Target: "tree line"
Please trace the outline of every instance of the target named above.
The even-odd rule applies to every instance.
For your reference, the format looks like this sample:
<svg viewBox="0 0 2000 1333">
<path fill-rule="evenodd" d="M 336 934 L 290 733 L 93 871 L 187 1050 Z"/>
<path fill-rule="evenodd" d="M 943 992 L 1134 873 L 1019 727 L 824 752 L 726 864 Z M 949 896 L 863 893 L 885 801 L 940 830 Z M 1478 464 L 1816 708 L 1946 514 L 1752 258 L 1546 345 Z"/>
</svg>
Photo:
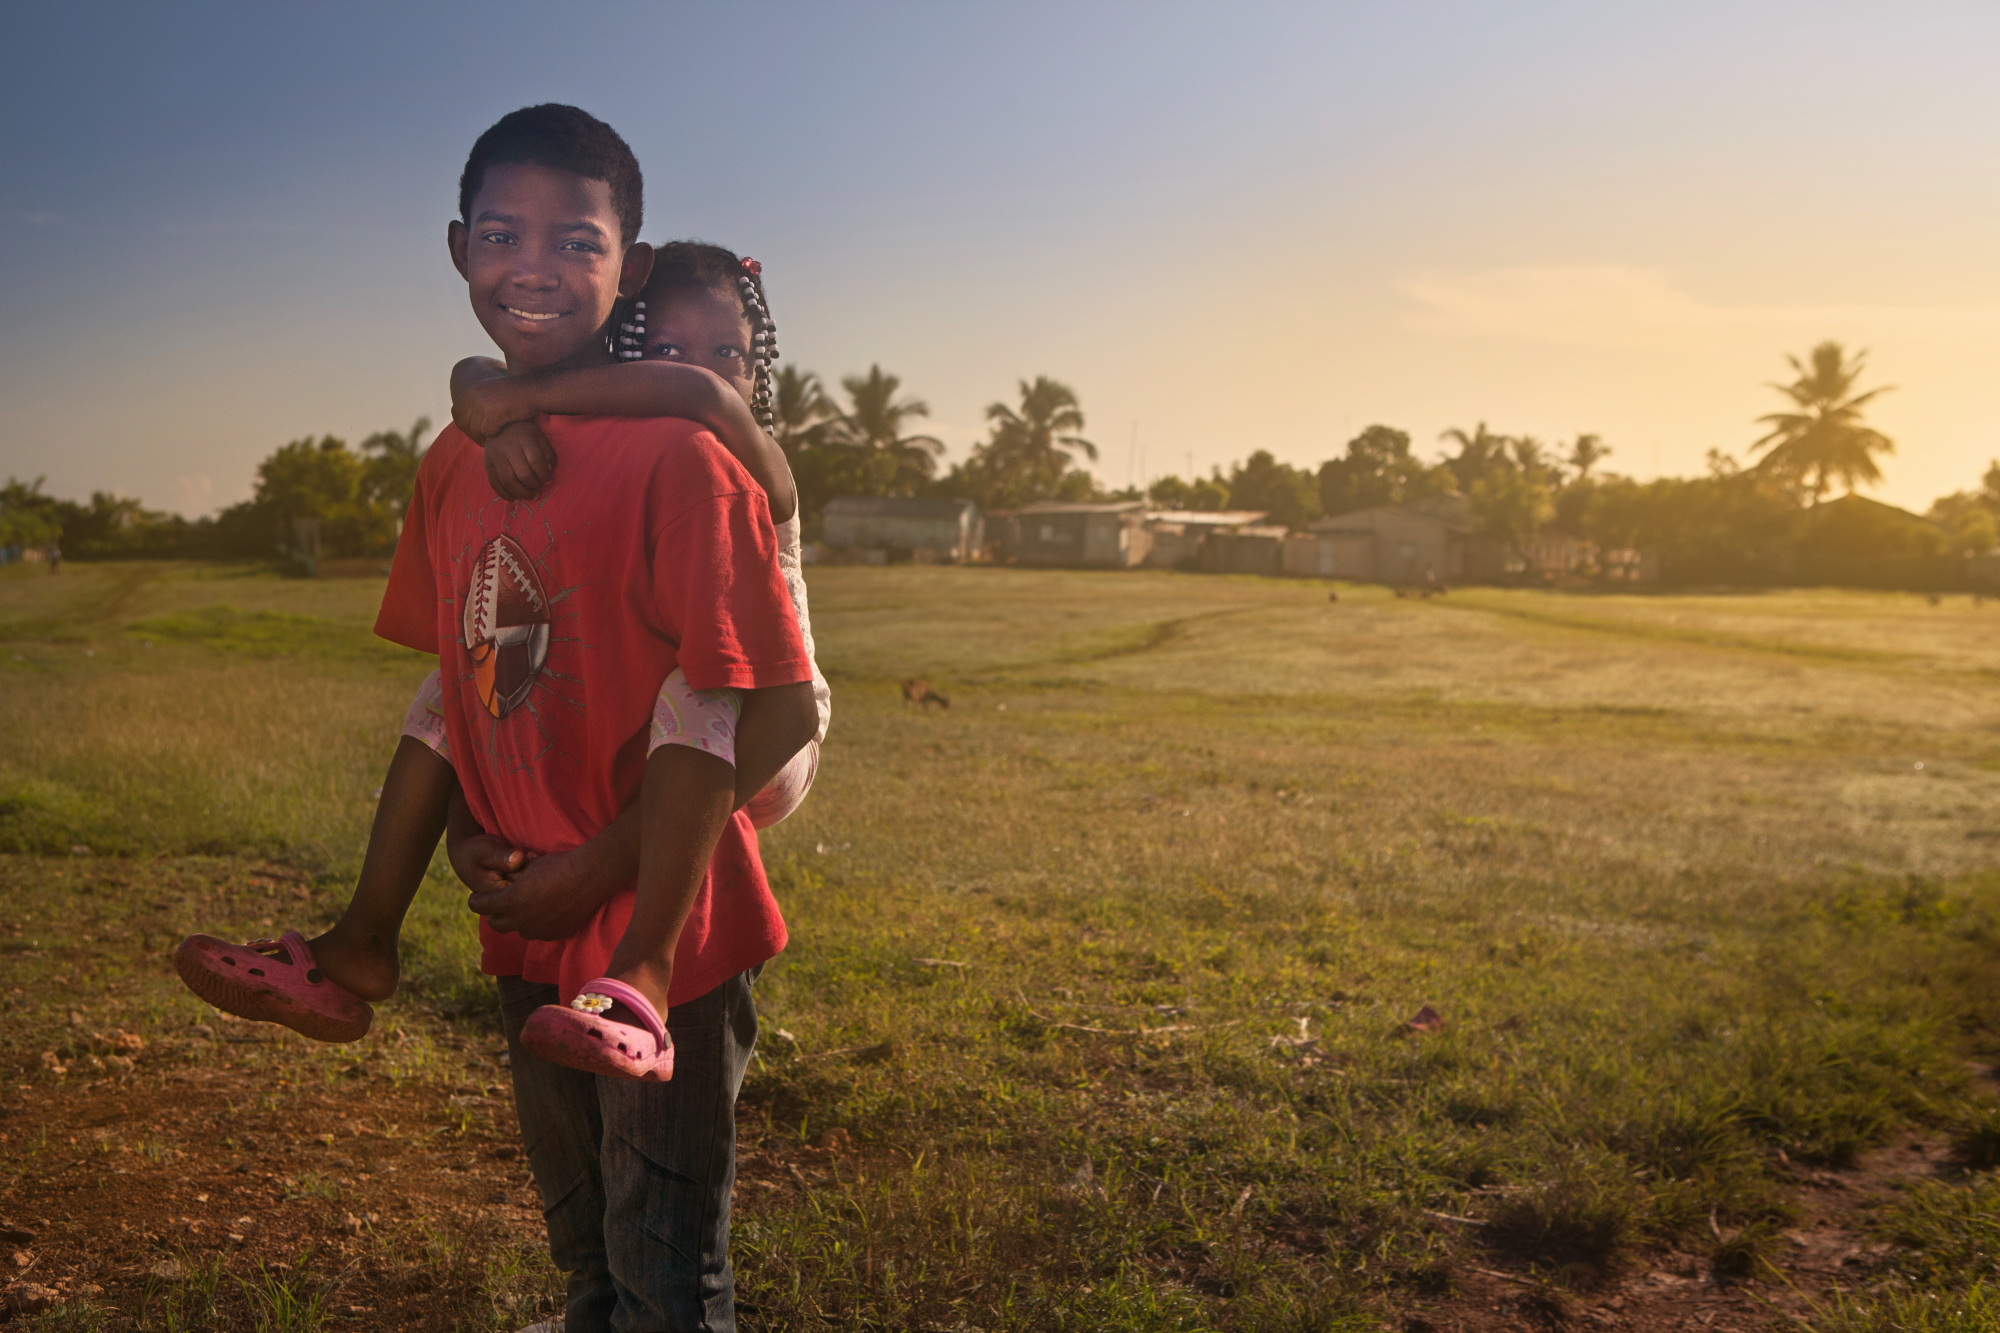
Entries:
<svg viewBox="0 0 2000 1333">
<path fill-rule="evenodd" d="M 67 556 L 85 558 L 170 558 L 267 559 L 282 553 L 300 517 L 319 522 L 321 550 L 336 557 L 392 554 L 432 426 L 426 416 L 405 431 L 384 430 L 367 437 L 356 450 L 332 435 L 292 440 L 259 463 L 253 498 L 198 519 L 146 509 L 137 499 L 97 490 L 86 503 L 45 495 L 41 478 L 26 483 L 10 476 L 0 493 L 0 547 L 36 548 L 58 538 Z"/>
<path fill-rule="evenodd" d="M 1319 518 L 1384 505 L 1442 507 L 1494 542 L 1517 550 L 1553 535 L 1609 549 L 1654 549 L 1675 582 L 1780 583 L 1819 570 L 1834 581 L 1937 584 L 1968 555 L 2000 545 L 2000 461 L 1986 471 L 1979 487 L 1940 498 L 1920 523 L 1884 506 L 1823 506 L 1830 491 L 1879 481 L 1878 458 L 1895 445 L 1866 422 L 1865 410 L 1886 388 L 1858 390 L 1866 357 L 1828 341 L 1790 362 L 1795 378 L 1772 386 L 1787 398 L 1786 409 L 1759 419 L 1766 433 L 1751 444 L 1752 464 L 1711 449 L 1705 476 L 1637 481 L 1604 467 L 1614 450 L 1593 433 L 1561 443 L 1492 431 L 1485 423 L 1443 431 L 1439 456 L 1424 460 L 1405 430 L 1371 424 L 1315 469 L 1291 466 L 1264 449 L 1205 477 L 1161 476 L 1141 491 L 1104 489 L 1086 465 L 1099 457 L 1075 390 L 1045 375 L 1018 382 L 1014 401 L 995 401 L 986 410 L 988 433 L 962 462 L 941 470 L 942 440 L 921 430 L 930 408 L 878 365 L 842 379 L 835 394 L 812 372 L 787 365 L 775 377 L 774 431 L 797 476 L 806 530 L 813 534 L 827 502 L 838 496 L 926 496 L 971 499 L 987 510 L 1015 509 L 1040 500 L 1144 499 L 1164 509 L 1262 511 L 1268 522 L 1299 530 Z M 421 418 L 407 431 L 379 431 L 354 448 L 332 436 L 291 441 L 259 464 L 253 498 L 197 521 L 149 511 L 136 501 L 97 491 L 87 505 L 59 499 L 12 478 L 0 494 L 0 545 L 39 545 L 58 533 L 71 556 L 268 558 L 283 547 L 293 517 L 316 519 L 325 555 L 385 555 L 392 551 L 431 423 Z"/>
<path fill-rule="evenodd" d="M 1315 469 L 1290 466 L 1263 449 L 1206 477 L 1163 476 L 1140 490 L 1107 491 L 1081 463 L 1098 458 L 1075 391 L 1048 376 L 1019 382 L 1016 403 L 995 402 L 987 408 L 989 435 L 965 461 L 939 473 L 940 440 L 910 429 L 929 412 L 923 400 L 900 396 L 901 382 L 879 368 L 842 380 L 843 405 L 810 373 L 787 367 L 778 379 L 777 432 L 797 472 L 808 531 L 828 500 L 839 495 L 925 495 L 976 500 L 985 509 L 1012 509 L 1040 500 L 1145 499 L 1163 509 L 1262 511 L 1270 523 L 1300 530 L 1316 519 L 1384 505 L 1435 507 L 1465 520 L 1477 534 L 1515 551 L 1552 536 L 1608 550 L 1652 550 L 1676 583 L 1758 583 L 1816 579 L 1926 587 L 1950 585 L 1963 571 L 1963 558 L 2000 545 L 2000 461 L 1988 470 L 1978 488 L 1940 498 L 1923 521 L 1882 505 L 1823 506 L 1830 492 L 1880 482 L 1879 456 L 1894 453 L 1894 443 L 1866 422 L 1866 410 L 1888 387 L 1859 389 L 1867 357 L 1828 340 L 1789 362 L 1793 378 L 1770 386 L 1785 398 L 1785 408 L 1758 419 L 1765 432 L 1750 444 L 1751 464 L 1711 449 L 1705 476 L 1638 481 L 1604 467 L 1614 450 L 1594 433 L 1561 442 L 1495 432 L 1485 423 L 1442 431 L 1443 453 L 1430 461 L 1418 456 L 1408 431 L 1371 424 Z"/>
</svg>

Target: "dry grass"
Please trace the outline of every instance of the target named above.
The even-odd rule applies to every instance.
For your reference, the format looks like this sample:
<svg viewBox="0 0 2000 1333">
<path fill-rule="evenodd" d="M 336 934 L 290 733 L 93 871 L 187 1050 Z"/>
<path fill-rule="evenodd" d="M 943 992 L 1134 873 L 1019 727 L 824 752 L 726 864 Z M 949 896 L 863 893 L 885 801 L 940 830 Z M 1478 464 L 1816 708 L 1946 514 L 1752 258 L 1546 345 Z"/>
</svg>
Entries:
<svg viewBox="0 0 2000 1333">
<path fill-rule="evenodd" d="M 844 1128 L 858 1151 L 826 1160 L 811 1192 L 741 1199 L 739 1269 L 758 1328 L 1368 1328 L 1385 1306 L 1443 1298 L 1473 1265 L 1504 1263 L 1586 1287 L 1651 1245 L 1714 1249 L 1713 1216 L 1734 1239 L 1716 1263 L 1749 1272 L 1788 1214 L 1780 1158 L 1840 1165 L 1900 1126 L 1983 1124 L 1966 1057 L 1991 1051 L 1997 1026 L 1995 694 L 1977 662 L 2000 610 L 1863 593 L 1609 599 L 1481 589 L 1426 603 L 1318 584 L 1151 574 L 844 568 L 813 571 L 816 623 L 837 712 L 815 797 L 763 842 L 796 941 L 758 986 L 766 1035 L 744 1096 L 756 1143 L 772 1150 Z M 65 593 L 0 579 L 0 626 L 14 622 L 0 722 L 0 833 L 33 851 L 94 839 L 123 852 L 264 849 L 324 875 L 323 911 L 351 870 L 402 706 L 425 664 L 370 649 L 362 636 L 380 582 L 316 585 L 81 568 Z M 417 929 L 425 993 L 474 993 L 464 922 L 441 891 Z M 921 672 L 954 698 L 947 714 L 905 711 L 893 681 Z M 1446 1020 L 1429 1036 L 1402 1026 L 1426 1002 Z"/>
</svg>

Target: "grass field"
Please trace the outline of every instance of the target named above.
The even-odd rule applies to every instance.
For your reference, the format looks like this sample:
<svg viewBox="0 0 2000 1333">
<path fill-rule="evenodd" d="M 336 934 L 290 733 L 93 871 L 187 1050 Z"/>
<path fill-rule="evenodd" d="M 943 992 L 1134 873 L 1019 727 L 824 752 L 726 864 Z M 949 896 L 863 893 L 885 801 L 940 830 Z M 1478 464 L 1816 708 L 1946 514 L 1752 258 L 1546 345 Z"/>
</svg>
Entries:
<svg viewBox="0 0 2000 1333">
<path fill-rule="evenodd" d="M 1335 1329 L 1667 1326 L 1961 1329 L 1996 1327 L 2000 1132 L 1988 1067 L 2000 1042 L 2000 606 L 1828 591 L 1638 598 L 1472 589 L 1427 602 L 1317 582 L 948 568 L 813 570 L 814 619 L 836 713 L 814 797 L 762 844 L 795 941 L 757 986 L 765 1034 L 744 1093 L 736 1259 L 750 1329 Z M 134 1108 L 95 1142 L 141 1170 L 144 1143 L 228 1170 L 240 1146 L 170 1135 L 146 1115 L 228 1070 L 279 1081 L 257 1104 L 266 1145 L 349 1096 L 422 1097 L 432 1138 L 399 1138 L 412 1199 L 424 1151 L 506 1153 L 507 1110 L 470 924 L 440 862 L 413 925 L 406 993 L 385 1007 L 366 1051 L 227 1043 L 163 964 L 178 933 L 331 919 L 355 868 L 397 722 L 426 661 L 368 638 L 380 580 L 301 582 L 226 567 L 106 565 L 0 578 L 0 966 L 5 966 L 0 1221 L 55 1217 L 88 1168 L 57 1166 L 46 1120 L 89 1095 Z M 397 1298 L 435 1328 L 514 1328 L 548 1289 L 529 1214 L 462 1231 L 445 1257 L 311 1197 L 294 1162 L 286 1205 L 329 1232 L 282 1274 L 167 1218 L 76 1273 L 46 1327 L 374 1327 Z M 948 712 L 905 711 L 895 682 L 919 673 L 952 699 Z M 131 1068 L 110 1061 L 113 1027 L 145 1041 Z M 518 1162 L 493 1177 L 518 1196 Z"/>
</svg>

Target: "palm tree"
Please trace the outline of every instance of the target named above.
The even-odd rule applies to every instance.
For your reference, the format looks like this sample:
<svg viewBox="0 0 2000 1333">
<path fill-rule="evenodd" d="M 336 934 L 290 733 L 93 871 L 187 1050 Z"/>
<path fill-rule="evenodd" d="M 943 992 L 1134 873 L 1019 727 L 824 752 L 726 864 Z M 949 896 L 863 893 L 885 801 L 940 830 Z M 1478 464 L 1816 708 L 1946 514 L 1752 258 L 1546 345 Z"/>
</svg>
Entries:
<svg viewBox="0 0 2000 1333">
<path fill-rule="evenodd" d="M 1791 385 L 1771 384 L 1792 399 L 1798 411 L 1767 414 L 1757 421 L 1771 425 L 1770 431 L 1750 447 L 1770 450 L 1757 467 L 1792 483 L 1807 486 L 1816 504 L 1836 480 L 1851 494 L 1857 484 L 1876 484 L 1882 479 L 1873 455 L 1894 453 L 1893 441 L 1862 422 L 1862 409 L 1889 386 L 1854 395 L 1853 386 L 1865 367 L 1866 351 L 1857 351 L 1850 360 L 1840 343 L 1826 340 L 1812 350 L 1810 370 L 1795 357 L 1786 357 L 1799 376 Z"/>
<path fill-rule="evenodd" d="M 419 417 L 406 434 L 391 430 L 377 432 L 363 441 L 360 452 L 371 456 L 362 464 L 359 485 L 363 545 L 376 550 L 392 549 L 401 532 L 403 517 L 414 488 L 414 483 L 431 428 L 430 417 Z"/>
<path fill-rule="evenodd" d="M 1459 447 L 1458 455 L 1445 461 L 1461 492 L 1469 491 L 1471 484 L 1496 470 L 1508 470 L 1512 465 L 1507 451 L 1510 443 L 1509 437 L 1491 433 L 1482 420 L 1470 434 L 1459 428 L 1449 428 L 1440 433 L 1439 439 L 1455 442 Z"/>
<path fill-rule="evenodd" d="M 931 477 L 937 455 L 943 452 L 943 442 L 932 436 L 920 434 L 903 435 L 906 420 L 929 416 L 928 404 L 915 398 L 896 399 L 901 380 L 873 365 L 867 376 L 848 376 L 841 381 L 852 405 L 831 422 L 827 442 L 893 462 L 896 486 L 904 487 Z"/>
<path fill-rule="evenodd" d="M 826 395 L 817 375 L 788 365 L 778 370 L 774 383 L 773 414 L 773 434 L 789 458 L 795 458 L 799 452 L 825 442 L 828 430 L 828 423 L 839 415 L 838 410 Z"/>
<path fill-rule="evenodd" d="M 1577 481 L 1587 480 L 1593 467 L 1613 452 L 1610 447 L 1604 445 L 1597 434 L 1579 434 L 1570 451 L 1566 464 L 1575 470 Z"/>
<path fill-rule="evenodd" d="M 1099 458 L 1098 446 L 1075 433 L 1084 428 L 1085 419 L 1075 392 L 1066 385 L 1041 375 L 1032 382 L 1019 381 L 1020 409 L 996 402 L 985 413 L 992 424 L 990 440 L 983 451 L 988 464 L 1047 481 L 1051 490 L 1073 463 L 1072 449 L 1079 451 L 1093 462 Z"/>
<path fill-rule="evenodd" d="M 1537 478 L 1556 469 L 1556 464 L 1541 441 L 1533 436 L 1513 437 L 1509 442 L 1512 455 L 1517 465 L 1523 472 Z"/>
</svg>

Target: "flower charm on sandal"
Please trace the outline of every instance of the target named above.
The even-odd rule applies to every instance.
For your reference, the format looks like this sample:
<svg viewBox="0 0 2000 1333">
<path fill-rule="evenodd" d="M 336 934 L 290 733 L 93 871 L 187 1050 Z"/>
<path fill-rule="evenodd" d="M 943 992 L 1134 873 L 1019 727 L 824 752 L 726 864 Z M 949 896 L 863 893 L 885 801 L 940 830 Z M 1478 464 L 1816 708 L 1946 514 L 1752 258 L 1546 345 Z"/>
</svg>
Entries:
<svg viewBox="0 0 2000 1333">
<path fill-rule="evenodd" d="M 612 998 L 603 995 L 586 993 L 577 995 L 570 1003 L 570 1007 L 580 1012 L 594 1014 L 602 1014 L 612 1008 L 615 1002 Z"/>
</svg>

